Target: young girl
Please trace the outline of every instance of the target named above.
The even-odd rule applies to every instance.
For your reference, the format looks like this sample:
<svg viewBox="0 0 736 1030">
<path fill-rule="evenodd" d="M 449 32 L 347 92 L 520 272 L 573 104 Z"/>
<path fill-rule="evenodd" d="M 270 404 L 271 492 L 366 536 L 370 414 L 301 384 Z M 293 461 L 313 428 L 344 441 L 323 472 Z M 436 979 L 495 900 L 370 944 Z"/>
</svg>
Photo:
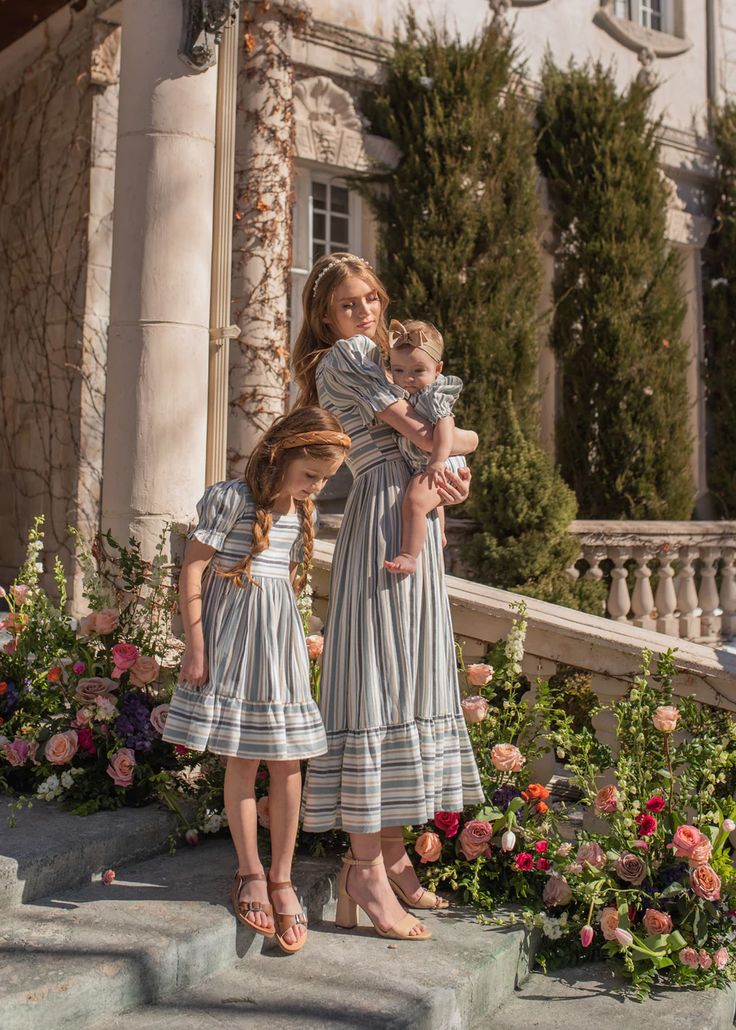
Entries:
<svg viewBox="0 0 736 1030">
<path fill-rule="evenodd" d="M 283 951 L 297 952 L 306 941 L 306 920 L 289 880 L 301 797 L 300 761 L 326 752 L 323 723 L 311 695 L 306 643 L 292 587 L 298 592 L 307 574 L 296 580 L 297 564 L 310 565 L 314 535 L 312 498 L 341 465 L 351 445 L 336 417 L 316 407 L 308 407 L 277 420 L 252 452 L 243 479 L 210 485 L 197 507 L 199 522 L 189 537 L 180 579 L 181 608 L 187 642 L 180 677 L 167 720 L 164 740 L 227 757 L 224 804 L 239 863 L 231 895 L 238 920 L 265 937 L 275 936 Z M 271 866 L 267 880 L 258 855 L 255 778 L 261 759 L 268 765 Z"/>
<path fill-rule="evenodd" d="M 386 380 L 382 361 L 388 357 L 387 293 L 372 269 L 357 256 L 340 252 L 317 259 L 303 292 L 304 324 L 294 347 L 294 365 L 300 389 L 299 404 L 319 404 L 338 415 L 353 444 L 348 461 L 354 478 L 334 552 L 320 689 L 320 707 L 327 735 L 328 753 L 309 762 L 305 792 L 304 828 L 313 833 L 340 826 L 352 836 L 338 886 L 338 924 L 355 926 L 358 905 L 367 913 L 379 934 L 409 941 L 427 941 L 431 933 L 399 903 L 428 910 L 447 907 L 447 901 L 421 888 L 403 843 L 402 826 L 423 824 L 439 810 L 457 811 L 484 798 L 461 708 L 450 609 L 446 591 L 437 513 L 428 514 L 429 533 L 413 576 L 391 576 L 383 562 L 400 550 L 401 502 L 411 474 L 396 445 L 396 431 L 430 453 L 434 428 L 411 407 L 400 387 Z M 445 504 L 461 503 L 468 495 L 470 471 L 448 472 L 440 491 Z M 453 452 L 470 454 L 478 444 L 475 433 L 453 429 Z"/>
<path fill-rule="evenodd" d="M 409 402 L 414 410 L 433 425 L 432 449 L 429 455 L 403 436 L 398 437 L 399 450 L 414 473 L 405 492 L 402 504 L 401 552 L 393 559 L 385 562 L 386 569 L 394 573 L 414 573 L 427 536 L 427 515 L 436 509 L 438 513 L 443 546 L 446 546 L 443 502 L 438 485 L 446 485 L 445 468 L 456 472 L 467 464 L 462 456 L 451 457 L 455 424 L 452 411 L 462 389 L 462 381 L 456 377 L 442 375 L 443 338 L 432 323 L 413 320 L 404 324 L 392 319 L 389 327 L 390 367 L 393 382 L 409 393 Z"/>
</svg>

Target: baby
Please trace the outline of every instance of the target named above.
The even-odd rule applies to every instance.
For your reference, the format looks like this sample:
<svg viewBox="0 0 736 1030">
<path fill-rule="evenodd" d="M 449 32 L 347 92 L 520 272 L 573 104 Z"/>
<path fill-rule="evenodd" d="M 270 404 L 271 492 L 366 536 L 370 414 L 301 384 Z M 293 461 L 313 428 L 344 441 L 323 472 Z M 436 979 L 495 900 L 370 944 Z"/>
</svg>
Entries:
<svg viewBox="0 0 736 1030">
<path fill-rule="evenodd" d="M 445 468 L 455 471 L 466 465 L 464 457 L 450 457 L 454 426 L 452 411 L 462 389 L 462 381 L 454 376 L 442 376 L 443 339 L 436 327 L 424 321 L 409 321 L 404 324 L 392 319 L 389 329 L 390 365 L 393 382 L 409 393 L 408 401 L 422 417 L 434 425 L 431 454 L 427 454 L 405 437 L 398 436 L 398 447 L 413 472 L 402 502 L 402 528 L 401 551 L 394 559 L 385 561 L 385 567 L 392 573 L 414 573 L 419 555 L 425 543 L 427 532 L 427 514 L 438 508 L 444 546 L 444 511 L 438 485 L 445 482 Z"/>
</svg>

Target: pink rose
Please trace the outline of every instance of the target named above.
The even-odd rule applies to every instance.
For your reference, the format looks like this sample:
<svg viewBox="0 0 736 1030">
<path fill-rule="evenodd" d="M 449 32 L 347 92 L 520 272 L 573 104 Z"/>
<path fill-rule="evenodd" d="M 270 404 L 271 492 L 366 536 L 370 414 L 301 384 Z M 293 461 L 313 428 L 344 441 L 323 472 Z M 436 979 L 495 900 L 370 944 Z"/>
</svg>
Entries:
<svg viewBox="0 0 736 1030">
<path fill-rule="evenodd" d="M 442 843 L 440 838 L 436 833 L 430 832 L 425 832 L 418 837 L 415 843 L 415 851 L 419 855 L 422 864 L 436 861 L 440 857 L 442 850 Z"/>
<path fill-rule="evenodd" d="M 460 703 L 466 723 L 471 724 L 479 723 L 485 719 L 489 707 L 488 702 L 485 698 L 478 696 L 474 696 L 463 699 Z"/>
<path fill-rule="evenodd" d="M 551 867 L 550 861 L 543 856 L 542 856 L 537 859 L 536 866 L 537 870 L 544 872 L 548 871 Z"/>
<path fill-rule="evenodd" d="M 655 711 L 653 717 L 653 723 L 655 728 L 663 733 L 670 733 L 674 731 L 680 718 L 680 711 L 674 706 L 660 706 Z"/>
<path fill-rule="evenodd" d="M 581 946 L 587 949 L 591 944 L 594 938 L 594 929 L 589 925 L 585 925 L 580 932 L 580 938 Z"/>
<path fill-rule="evenodd" d="M 666 803 L 665 798 L 659 795 L 655 795 L 648 799 L 645 806 L 648 812 L 653 813 L 658 813 L 664 810 Z"/>
<path fill-rule="evenodd" d="M 54 734 L 46 743 L 44 751 L 45 758 L 52 764 L 57 765 L 64 765 L 71 761 L 78 749 L 78 739 L 76 730 L 71 729 L 66 731 Z"/>
<path fill-rule="evenodd" d="M 549 847 L 549 844 L 547 840 L 538 840 L 534 846 L 534 850 L 539 854 L 543 854 L 547 852 Z"/>
<path fill-rule="evenodd" d="M 667 914 L 651 908 L 646 910 L 643 917 L 643 924 L 647 934 L 655 935 L 658 934 L 668 934 L 673 930 L 672 918 Z"/>
<path fill-rule="evenodd" d="M 616 811 L 618 802 L 619 795 L 618 788 L 614 785 L 608 785 L 599 790 L 594 800 L 594 807 L 597 812 L 605 814 L 610 814 Z"/>
<path fill-rule="evenodd" d="M 75 694 L 76 698 L 85 704 L 94 703 L 97 697 L 106 697 L 114 692 L 118 689 L 118 685 L 114 680 L 104 677 L 91 677 L 87 678 L 83 678 L 78 681 Z"/>
<path fill-rule="evenodd" d="M 721 880 L 717 873 L 707 864 L 704 864 L 692 869 L 690 875 L 691 887 L 696 895 L 705 900 L 715 901 L 720 899 Z"/>
<path fill-rule="evenodd" d="M 309 660 L 315 660 L 317 659 L 323 654 L 324 638 L 321 634 L 314 634 L 306 637 L 306 644 Z"/>
<path fill-rule="evenodd" d="M 256 806 L 258 822 L 263 828 L 268 829 L 270 828 L 270 816 L 269 797 L 266 795 L 259 799 Z"/>
<path fill-rule="evenodd" d="M 10 593 L 12 596 L 14 603 L 21 606 L 25 604 L 31 595 L 32 588 L 26 584 L 15 584 L 10 587 Z"/>
<path fill-rule="evenodd" d="M 101 875 L 101 880 L 103 884 L 108 886 L 112 884 L 116 877 L 116 872 L 112 869 L 108 869 Z"/>
<path fill-rule="evenodd" d="M 516 746 L 508 743 L 500 743 L 495 745 L 491 750 L 491 759 L 494 766 L 497 770 L 507 772 L 519 772 L 526 760 Z"/>
<path fill-rule="evenodd" d="M 620 879 L 635 886 L 640 885 L 646 877 L 647 871 L 645 863 L 639 856 L 629 852 L 624 852 L 619 856 L 614 865 L 615 870 Z"/>
<path fill-rule="evenodd" d="M 93 612 L 79 620 L 79 627 L 80 633 L 85 636 L 95 634 L 103 636 L 113 633 L 119 624 L 119 614 L 117 610 L 113 609 L 103 609 L 97 612 Z"/>
<path fill-rule="evenodd" d="M 112 675 L 112 679 L 117 679 L 134 665 L 140 655 L 139 649 L 134 645 L 122 642 L 117 644 L 112 647 L 111 651 L 115 666 Z"/>
<path fill-rule="evenodd" d="M 607 907 L 602 910 L 600 918 L 601 931 L 606 941 L 611 941 L 615 940 L 615 932 L 618 927 L 618 912 L 616 908 L 612 907 Z"/>
<path fill-rule="evenodd" d="M 472 861 L 482 854 L 488 854 L 488 846 L 492 836 L 492 827 L 489 822 L 478 820 L 470 820 L 464 826 L 459 837 L 460 849 L 467 860 Z"/>
<path fill-rule="evenodd" d="M 645 840 L 637 839 L 632 841 L 630 845 L 632 849 L 637 849 L 645 851 L 649 851 L 649 843 Z"/>
<path fill-rule="evenodd" d="M 92 711 L 88 708 L 84 707 L 77 710 L 73 725 L 76 728 L 85 727 L 89 725 L 92 719 Z"/>
<path fill-rule="evenodd" d="M 727 949 L 725 947 L 721 947 L 715 951 L 713 955 L 713 960 L 717 970 L 723 970 L 728 964 L 729 958 Z"/>
<path fill-rule="evenodd" d="M 514 869 L 517 871 L 529 871 L 533 869 L 534 865 L 534 859 L 532 854 L 528 852 L 520 852 L 515 856 Z"/>
<path fill-rule="evenodd" d="M 657 820 L 653 815 L 646 813 L 640 813 L 634 820 L 641 837 L 645 837 L 650 836 L 656 832 L 657 828 Z"/>
<path fill-rule="evenodd" d="M 606 854 L 597 842 L 591 841 L 586 841 L 578 849 L 576 857 L 577 862 L 583 866 L 587 863 L 597 870 L 601 870 L 605 867 L 607 860 Z"/>
<path fill-rule="evenodd" d="M 133 778 L 133 770 L 136 764 L 134 751 L 131 748 L 125 747 L 120 749 L 111 756 L 106 772 L 112 778 L 115 785 L 120 787 L 127 788 L 132 784 Z"/>
<path fill-rule="evenodd" d="M 75 661 L 72 666 L 72 670 L 76 676 L 80 676 L 85 672 L 86 666 L 84 662 L 80 661 Z"/>
<path fill-rule="evenodd" d="M 445 833 L 446 837 L 450 838 L 456 835 L 459 829 L 459 819 L 460 813 L 456 812 L 449 812 L 439 811 L 435 813 L 434 819 L 435 827 Z"/>
<path fill-rule="evenodd" d="M 689 865 L 692 867 L 703 865 L 709 862 L 712 854 L 712 845 L 709 839 L 703 834 L 701 834 L 701 840 L 692 850 L 688 858 Z"/>
<path fill-rule="evenodd" d="M 547 907 L 563 906 L 569 903 L 572 898 L 572 891 L 565 878 L 557 873 L 552 873 L 546 883 L 543 892 L 543 901 Z"/>
<path fill-rule="evenodd" d="M 703 969 L 708 969 L 713 965 L 713 960 L 704 949 L 701 949 L 698 954 L 699 966 Z"/>
<path fill-rule="evenodd" d="M 681 963 L 691 969 L 697 969 L 699 965 L 699 957 L 697 951 L 689 946 L 680 950 L 679 957 Z"/>
<path fill-rule="evenodd" d="M 491 680 L 495 671 L 490 665 L 481 663 L 475 663 L 466 667 L 466 675 L 468 683 L 472 686 L 478 687 L 487 685 Z"/>
<path fill-rule="evenodd" d="M 29 744 L 21 738 L 17 738 L 10 743 L 7 743 L 3 749 L 5 755 L 10 765 L 16 767 L 23 766 L 29 757 L 30 749 Z"/>
<path fill-rule="evenodd" d="M 687 824 L 683 824 L 676 829 L 670 846 L 674 849 L 675 857 L 685 858 L 689 859 L 693 851 L 707 839 L 696 827 Z"/>
<path fill-rule="evenodd" d="M 170 704 L 160 704 L 152 709 L 150 716 L 150 720 L 151 724 L 157 733 L 161 735 L 163 734 L 167 717 L 169 712 Z"/>
<path fill-rule="evenodd" d="M 159 674 L 160 668 L 159 664 L 153 657 L 145 656 L 140 656 L 130 669 L 130 684 L 137 686 L 144 686 L 154 681 Z"/>
</svg>

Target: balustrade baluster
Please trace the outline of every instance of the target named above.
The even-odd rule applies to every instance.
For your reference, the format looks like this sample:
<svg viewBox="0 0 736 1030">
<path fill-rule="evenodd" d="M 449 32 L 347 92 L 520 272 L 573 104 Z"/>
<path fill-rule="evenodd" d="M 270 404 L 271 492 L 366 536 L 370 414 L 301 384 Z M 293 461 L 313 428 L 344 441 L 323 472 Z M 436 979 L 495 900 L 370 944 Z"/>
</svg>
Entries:
<svg viewBox="0 0 736 1030">
<path fill-rule="evenodd" d="M 677 558 L 677 552 L 672 553 L 666 543 L 659 554 L 660 565 L 658 575 L 658 581 L 655 598 L 657 613 L 656 627 L 657 631 L 673 635 L 678 635 L 678 620 L 674 613 L 676 608 L 677 600 L 673 579 L 675 574 L 671 564 Z"/>
<path fill-rule="evenodd" d="M 636 626 L 647 629 L 655 629 L 655 621 L 652 615 L 654 607 L 654 599 L 650 582 L 651 570 L 648 563 L 653 556 L 643 548 L 635 548 L 634 555 L 637 565 L 635 572 L 635 583 L 632 595 L 631 606 L 634 616 L 633 621 Z"/>
<path fill-rule="evenodd" d="M 726 548 L 723 552 L 723 565 L 721 571 L 721 581 L 720 600 L 723 613 L 721 631 L 724 639 L 730 639 L 736 636 L 736 568 L 734 561 L 736 550 Z"/>
<path fill-rule="evenodd" d="M 676 586 L 677 608 L 679 612 L 679 636 L 688 639 L 692 640 L 700 635 L 700 616 L 695 614 L 695 610 L 698 606 L 698 596 L 694 581 L 695 573 L 693 565 L 694 552 L 688 548 L 684 548 L 679 552 L 682 563 L 676 575 Z"/>
<path fill-rule="evenodd" d="M 608 556 L 613 562 L 613 567 L 611 571 L 611 583 L 607 605 L 609 616 L 616 621 L 626 622 L 631 606 L 631 602 L 627 582 L 627 571 L 624 565 L 627 556 L 624 549 L 614 547 L 608 549 Z"/>
<path fill-rule="evenodd" d="M 700 556 L 702 561 L 700 591 L 698 595 L 699 605 L 702 611 L 700 633 L 702 638 L 709 641 L 716 639 L 720 636 L 721 626 L 721 616 L 715 613 L 719 606 L 719 594 L 716 579 L 717 570 L 720 560 L 720 549 L 709 547 L 705 547 L 700 550 Z"/>
</svg>

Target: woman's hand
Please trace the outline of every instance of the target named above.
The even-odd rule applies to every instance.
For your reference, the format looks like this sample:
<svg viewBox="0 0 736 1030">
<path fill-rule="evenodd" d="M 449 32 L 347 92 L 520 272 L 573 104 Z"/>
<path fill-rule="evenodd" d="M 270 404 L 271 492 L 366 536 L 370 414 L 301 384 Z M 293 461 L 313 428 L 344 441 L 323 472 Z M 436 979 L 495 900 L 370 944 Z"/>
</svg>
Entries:
<svg viewBox="0 0 736 1030">
<path fill-rule="evenodd" d="M 196 647 L 187 645 L 184 654 L 179 675 L 179 683 L 185 682 L 196 687 L 202 687 L 208 680 L 208 664 L 204 648 Z"/>
<path fill-rule="evenodd" d="M 470 481 L 472 477 L 470 469 L 462 466 L 456 473 L 446 469 L 445 484 L 438 483 L 437 488 L 445 506 L 451 506 L 463 503 L 468 498 L 470 490 Z"/>
</svg>

